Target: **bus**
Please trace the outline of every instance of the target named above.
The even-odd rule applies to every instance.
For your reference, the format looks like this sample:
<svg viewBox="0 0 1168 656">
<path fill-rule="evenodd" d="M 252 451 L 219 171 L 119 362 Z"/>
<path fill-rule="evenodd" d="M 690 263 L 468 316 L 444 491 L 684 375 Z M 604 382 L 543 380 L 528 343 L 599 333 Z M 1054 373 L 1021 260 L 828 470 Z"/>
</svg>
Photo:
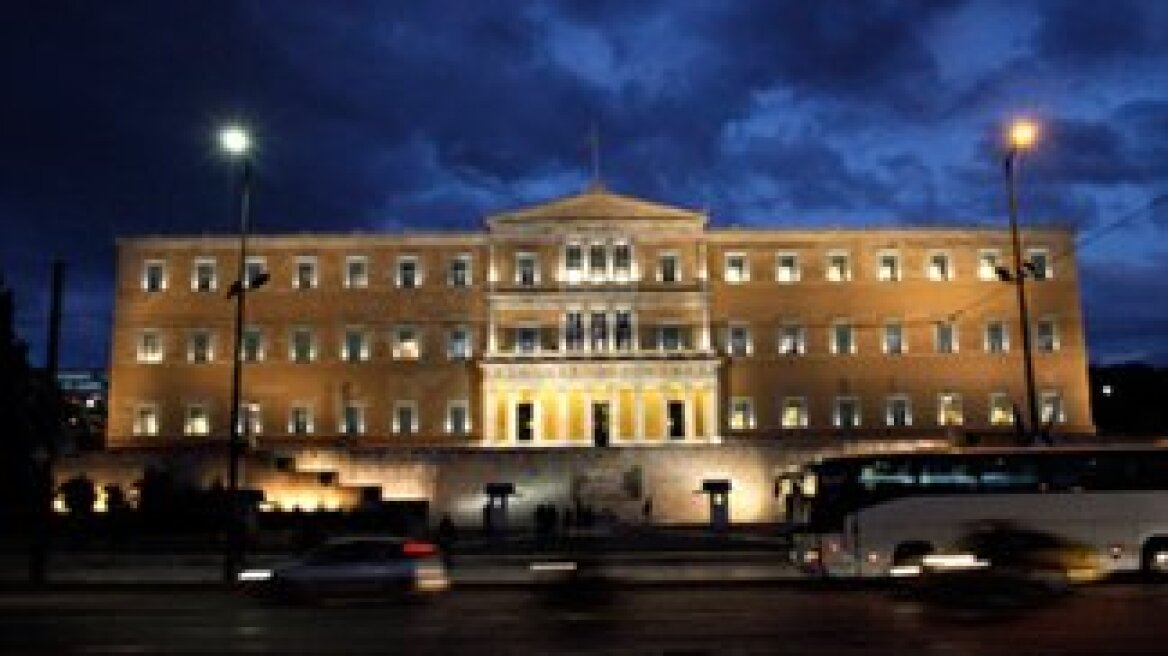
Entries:
<svg viewBox="0 0 1168 656">
<path fill-rule="evenodd" d="M 912 568 L 912 562 L 934 554 L 951 553 L 974 526 L 1006 522 L 1070 540 L 1094 550 L 1102 575 L 1121 572 L 1168 573 L 1168 449 L 1128 448 L 1035 447 L 1012 449 L 970 449 L 832 457 L 807 466 L 796 512 L 795 560 L 808 569 L 827 576 L 891 576 Z"/>
</svg>

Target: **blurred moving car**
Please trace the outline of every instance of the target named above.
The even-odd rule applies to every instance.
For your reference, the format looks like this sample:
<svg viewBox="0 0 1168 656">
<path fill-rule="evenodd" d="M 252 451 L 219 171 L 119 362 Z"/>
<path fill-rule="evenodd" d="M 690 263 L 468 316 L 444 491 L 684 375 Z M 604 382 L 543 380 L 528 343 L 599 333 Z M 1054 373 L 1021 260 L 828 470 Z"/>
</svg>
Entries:
<svg viewBox="0 0 1168 656">
<path fill-rule="evenodd" d="M 241 572 L 237 578 L 247 591 L 255 594 L 289 600 L 306 600 L 333 597 L 367 596 L 384 597 L 421 595 L 443 591 L 449 588 L 450 583 L 438 546 L 428 542 L 403 538 L 377 537 L 357 537 L 330 540 L 299 559 L 271 569 L 252 569 Z"/>
</svg>

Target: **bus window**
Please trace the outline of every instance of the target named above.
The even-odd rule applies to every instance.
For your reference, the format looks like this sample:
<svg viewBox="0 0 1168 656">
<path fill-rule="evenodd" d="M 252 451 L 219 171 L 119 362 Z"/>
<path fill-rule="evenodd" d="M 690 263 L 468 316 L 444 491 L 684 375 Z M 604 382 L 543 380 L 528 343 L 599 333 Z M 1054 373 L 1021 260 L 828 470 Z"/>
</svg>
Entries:
<svg viewBox="0 0 1168 656">
<path fill-rule="evenodd" d="M 922 462 L 919 480 L 921 487 L 938 488 L 975 488 L 978 484 L 978 476 L 974 473 L 970 463 L 939 459 L 937 460 L 926 460 Z"/>
<path fill-rule="evenodd" d="M 982 487 L 991 490 L 1026 490 L 1040 488 L 1040 482 L 1036 466 L 1031 462 L 1026 460 L 1007 458 L 995 458 L 984 463 L 981 469 L 979 480 Z"/>
<path fill-rule="evenodd" d="M 864 463 L 861 467 L 859 480 L 862 487 L 868 490 L 886 487 L 907 487 L 916 485 L 916 477 L 909 462 L 903 459 L 877 459 Z"/>
</svg>

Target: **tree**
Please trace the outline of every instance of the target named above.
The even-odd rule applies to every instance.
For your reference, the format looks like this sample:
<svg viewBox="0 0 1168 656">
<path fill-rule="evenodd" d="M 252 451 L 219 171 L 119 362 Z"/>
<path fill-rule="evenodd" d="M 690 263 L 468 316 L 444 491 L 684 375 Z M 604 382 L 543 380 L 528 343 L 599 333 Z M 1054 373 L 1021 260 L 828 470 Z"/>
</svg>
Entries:
<svg viewBox="0 0 1168 656">
<path fill-rule="evenodd" d="M 64 482 L 60 489 L 66 509 L 71 515 L 86 517 L 92 515 L 97 499 L 96 487 L 93 481 L 83 474 L 79 474 Z"/>
<path fill-rule="evenodd" d="M 14 326 L 14 300 L 12 292 L 0 276 L 0 423 L 5 433 L 0 442 L 0 519 L 26 529 L 33 520 L 34 499 L 36 495 L 34 487 L 35 480 L 34 455 L 37 447 L 34 413 L 30 412 L 35 404 L 37 386 L 27 360 L 27 346 L 17 337 Z"/>
</svg>

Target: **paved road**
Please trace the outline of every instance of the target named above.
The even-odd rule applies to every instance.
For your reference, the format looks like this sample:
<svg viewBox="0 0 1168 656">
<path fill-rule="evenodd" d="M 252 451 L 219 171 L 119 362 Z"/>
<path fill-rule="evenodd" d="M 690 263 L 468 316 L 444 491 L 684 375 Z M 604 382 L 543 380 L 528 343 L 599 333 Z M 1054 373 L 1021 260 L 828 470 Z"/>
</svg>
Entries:
<svg viewBox="0 0 1168 656">
<path fill-rule="evenodd" d="M 1006 611 L 940 608 L 876 591 L 821 591 L 780 587 L 624 588 L 575 606 L 541 589 L 457 590 L 433 603 L 410 605 L 352 604 L 275 608 L 215 590 L 15 593 L 0 596 L 0 652 L 16 654 L 233 654 L 256 653 L 297 654 L 435 653 L 514 654 L 574 653 L 683 655 L 757 653 L 846 655 L 855 654 L 985 655 L 1015 654 L 1166 654 L 1164 620 L 1168 615 L 1168 585 L 1102 585 L 1053 603 Z"/>
</svg>

